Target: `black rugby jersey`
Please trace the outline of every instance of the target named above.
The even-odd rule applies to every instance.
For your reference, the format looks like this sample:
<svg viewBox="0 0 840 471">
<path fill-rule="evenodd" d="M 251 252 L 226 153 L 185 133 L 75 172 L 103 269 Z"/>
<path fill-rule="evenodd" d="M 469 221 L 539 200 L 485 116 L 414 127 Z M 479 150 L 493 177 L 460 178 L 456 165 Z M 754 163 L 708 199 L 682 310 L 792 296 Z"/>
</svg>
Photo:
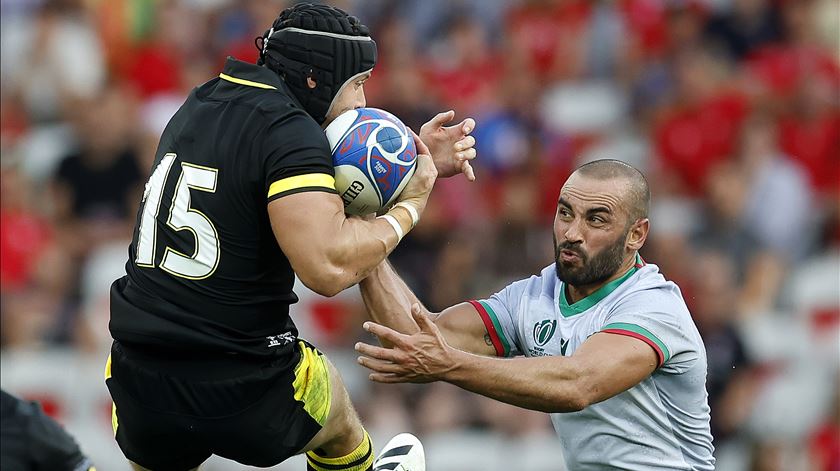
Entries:
<svg viewBox="0 0 840 471">
<path fill-rule="evenodd" d="M 127 275 L 112 283 L 110 332 L 115 340 L 138 347 L 201 353 L 248 353 L 261 356 L 272 356 L 292 351 L 297 331 L 289 315 L 289 305 L 298 301 L 293 291 L 294 274 L 272 231 L 266 205 L 273 199 L 303 191 L 334 192 L 334 172 L 329 145 L 322 128 L 306 113 L 279 76 L 268 69 L 229 58 L 221 75 L 195 89 L 164 129 L 140 206 L 126 269 Z"/>
</svg>

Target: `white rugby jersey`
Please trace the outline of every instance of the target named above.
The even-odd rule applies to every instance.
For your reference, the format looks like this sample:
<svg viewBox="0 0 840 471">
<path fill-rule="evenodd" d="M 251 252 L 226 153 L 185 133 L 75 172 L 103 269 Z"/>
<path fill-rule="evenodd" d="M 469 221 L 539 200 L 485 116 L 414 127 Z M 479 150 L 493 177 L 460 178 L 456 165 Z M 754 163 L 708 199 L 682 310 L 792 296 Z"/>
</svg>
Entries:
<svg viewBox="0 0 840 471">
<path fill-rule="evenodd" d="M 554 264 L 547 267 L 539 275 L 513 283 L 488 299 L 471 302 L 481 317 L 499 356 L 571 356 L 588 337 L 601 331 L 634 337 L 650 345 L 658 355 L 659 365 L 652 375 L 627 391 L 577 412 L 551 414 L 551 420 L 558 435 L 569 470 L 713 470 L 715 462 L 710 427 L 710 411 L 706 386 L 707 363 L 704 345 L 676 284 L 665 280 L 656 266 L 637 259 L 637 265 L 626 274 L 576 303 L 569 304 L 566 298 L 564 285 L 557 277 Z"/>
</svg>

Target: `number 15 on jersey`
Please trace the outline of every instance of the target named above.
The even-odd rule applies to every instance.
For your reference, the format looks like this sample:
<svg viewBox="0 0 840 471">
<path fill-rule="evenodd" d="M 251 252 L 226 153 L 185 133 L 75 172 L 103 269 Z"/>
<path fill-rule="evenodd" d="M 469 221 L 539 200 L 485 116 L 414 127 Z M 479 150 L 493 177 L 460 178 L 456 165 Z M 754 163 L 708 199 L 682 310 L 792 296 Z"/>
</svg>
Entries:
<svg viewBox="0 0 840 471">
<path fill-rule="evenodd" d="M 193 234 L 195 241 L 195 248 L 192 255 L 182 253 L 171 247 L 166 247 L 159 267 L 173 275 L 194 280 L 207 278 L 214 272 L 219 262 L 220 251 L 218 234 L 214 225 L 205 214 L 191 206 L 191 190 L 215 193 L 218 174 L 218 170 L 184 162 L 174 168 L 181 171 L 169 208 L 162 208 L 162 203 L 164 188 L 177 157 L 175 153 L 168 153 L 163 157 L 146 184 L 142 201 L 143 207 L 136 249 L 137 253 L 135 262 L 138 266 L 155 268 L 155 258 L 158 226 L 156 220 L 161 210 L 168 211 L 167 225 L 160 229 L 170 229 L 175 232 L 187 230 Z"/>
</svg>

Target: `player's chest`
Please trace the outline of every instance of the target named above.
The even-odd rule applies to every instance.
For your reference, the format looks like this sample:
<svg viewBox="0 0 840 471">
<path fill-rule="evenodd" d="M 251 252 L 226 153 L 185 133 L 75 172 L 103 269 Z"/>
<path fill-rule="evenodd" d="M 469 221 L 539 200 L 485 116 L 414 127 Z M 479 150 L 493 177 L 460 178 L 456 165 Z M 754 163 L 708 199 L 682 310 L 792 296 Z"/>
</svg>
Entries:
<svg viewBox="0 0 840 471">
<path fill-rule="evenodd" d="M 586 312 L 565 318 L 557 308 L 552 309 L 530 310 L 530 315 L 521 316 L 520 334 L 525 356 L 533 357 L 540 356 L 570 356 L 592 335 L 598 332 L 603 324 L 602 311 L 596 306 Z M 535 314 L 540 311 L 544 314 Z"/>
</svg>

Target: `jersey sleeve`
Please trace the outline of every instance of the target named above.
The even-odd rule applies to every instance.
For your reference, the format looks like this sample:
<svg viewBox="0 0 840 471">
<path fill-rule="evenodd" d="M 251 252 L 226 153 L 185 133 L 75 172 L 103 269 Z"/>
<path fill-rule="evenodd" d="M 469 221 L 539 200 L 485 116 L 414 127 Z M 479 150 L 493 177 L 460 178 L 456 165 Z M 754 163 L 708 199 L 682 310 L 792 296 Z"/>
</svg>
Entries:
<svg viewBox="0 0 840 471">
<path fill-rule="evenodd" d="M 294 113 L 275 122 L 268 127 L 263 139 L 263 154 L 266 155 L 264 190 L 269 202 L 284 196 L 305 191 L 319 191 L 335 193 L 334 168 L 328 141 L 322 129 L 306 115 Z"/>
<path fill-rule="evenodd" d="M 76 471 L 88 471 L 93 468 L 91 461 L 83 455 L 74 439 L 56 422 L 44 414 L 38 404 L 32 403 L 23 406 L 28 409 L 29 419 L 27 430 L 27 437 L 34 454 L 32 458 L 36 465 L 35 470 L 49 470 L 62 469 Z"/>
<path fill-rule="evenodd" d="M 703 346 L 693 333 L 697 333 L 694 326 L 686 324 L 692 322 L 690 316 L 687 311 L 670 312 L 664 309 L 644 309 L 641 303 L 632 303 L 619 307 L 606 316 L 601 332 L 629 336 L 640 340 L 648 344 L 655 352 L 658 358 L 657 368 L 662 368 L 665 372 L 679 373 L 689 368 L 700 356 L 700 350 Z"/>
<path fill-rule="evenodd" d="M 482 320 L 492 343 L 496 351 L 496 355 L 500 357 L 511 357 L 521 355 L 522 350 L 518 340 L 517 329 L 519 313 L 518 309 L 524 288 L 524 280 L 509 285 L 489 298 L 481 300 L 472 300 L 468 302 L 475 308 Z"/>
</svg>

